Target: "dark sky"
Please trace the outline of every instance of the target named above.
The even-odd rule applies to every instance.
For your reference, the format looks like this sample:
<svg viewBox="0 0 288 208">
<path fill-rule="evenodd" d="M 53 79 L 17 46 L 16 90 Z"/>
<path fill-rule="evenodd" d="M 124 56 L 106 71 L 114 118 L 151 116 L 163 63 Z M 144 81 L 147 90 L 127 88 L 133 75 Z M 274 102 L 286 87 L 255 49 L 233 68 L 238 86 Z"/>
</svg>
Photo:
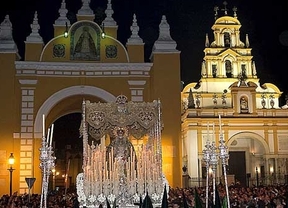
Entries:
<svg viewBox="0 0 288 208">
<path fill-rule="evenodd" d="M 158 38 L 158 29 L 162 14 L 165 14 L 170 25 L 170 30 L 172 38 L 177 42 L 178 48 L 181 52 L 181 77 L 185 85 L 191 82 L 197 82 L 200 78 L 201 64 L 203 59 L 204 53 L 205 34 L 208 33 L 211 43 L 213 35 L 211 28 L 214 22 L 214 13 L 213 9 L 215 5 L 222 7 L 224 1 L 210 0 L 112 0 L 114 12 L 113 17 L 118 25 L 118 38 L 125 46 L 126 40 L 131 36 L 130 27 L 132 20 L 133 13 L 136 13 L 139 27 L 140 27 L 139 35 L 145 41 L 145 60 L 148 61 L 154 41 Z M 288 94 L 288 34 L 288 0 L 265 1 L 261 1 L 261 5 L 258 5 L 256 0 L 233 0 L 228 2 L 229 15 L 231 15 L 233 6 L 237 7 L 238 18 L 242 25 L 241 30 L 241 39 L 244 43 L 246 32 L 249 36 L 253 58 L 256 63 L 257 73 L 261 83 L 269 82 L 277 85 L 283 93 L 283 95 L 280 100 L 280 105 L 284 103 L 284 95 Z M 59 15 L 58 10 L 61 4 L 61 0 L 10 0 L 4 1 L 0 7 L 0 21 L 2 22 L 5 14 L 9 14 L 13 27 L 13 37 L 18 46 L 21 57 L 24 57 L 24 42 L 26 38 L 31 32 L 30 25 L 33 19 L 35 10 L 38 10 L 38 17 L 40 25 L 40 34 L 46 44 L 53 36 L 53 24 Z M 78 148 L 81 143 L 79 139 L 79 129 L 81 114 L 73 114 L 62 117 L 55 122 L 54 138 L 56 142 L 56 149 L 62 149 L 66 142 L 74 144 L 73 149 Z M 82 5 L 81 0 L 66 0 L 67 9 L 69 10 L 68 17 L 72 22 L 75 21 L 75 15 Z M 91 7 L 97 14 L 96 19 L 100 21 L 104 18 L 101 15 L 106 8 L 107 0 L 91 0 Z"/>
<path fill-rule="evenodd" d="M 165 14 L 170 25 L 171 36 L 177 42 L 178 48 L 181 52 L 181 77 L 185 84 L 199 80 L 205 39 L 205 34 L 208 33 L 211 43 L 213 35 L 211 27 L 214 22 L 214 13 L 213 9 L 215 5 L 223 7 L 223 1 L 211 0 L 112 0 L 114 12 L 113 16 L 118 25 L 118 39 L 125 44 L 130 35 L 130 28 L 133 13 L 136 13 L 138 22 L 140 29 L 139 33 L 145 43 L 146 56 L 144 60 L 149 61 L 152 46 L 158 35 L 158 27 L 161 19 L 161 15 Z M 246 0 L 233 0 L 228 2 L 228 13 L 232 15 L 232 7 L 237 6 L 238 20 L 242 23 L 241 34 L 241 40 L 245 41 L 246 32 L 249 35 L 250 45 L 253 49 L 252 54 L 256 63 L 257 73 L 261 83 L 270 82 L 275 84 L 284 92 L 283 95 L 288 94 L 288 83 L 287 79 L 288 63 L 288 34 L 288 0 L 271 1 L 266 3 L 263 1 L 258 5 L 256 1 Z M 62 0 L 8 0 L 6 6 L 1 5 L 0 14 L 1 23 L 6 13 L 9 14 L 13 27 L 13 33 L 14 39 L 18 46 L 21 57 L 24 57 L 24 41 L 31 31 L 30 25 L 33 19 L 34 11 L 38 10 L 38 17 L 40 25 L 40 33 L 46 44 L 53 36 L 53 23 L 59 17 L 58 10 Z M 71 21 L 75 21 L 75 15 L 82 5 L 81 0 L 66 0 L 66 6 L 69 11 L 68 16 Z M 106 8 L 107 0 L 91 0 L 91 8 L 101 14 Z M 97 14 L 96 18 L 103 19 L 103 16 Z"/>
</svg>

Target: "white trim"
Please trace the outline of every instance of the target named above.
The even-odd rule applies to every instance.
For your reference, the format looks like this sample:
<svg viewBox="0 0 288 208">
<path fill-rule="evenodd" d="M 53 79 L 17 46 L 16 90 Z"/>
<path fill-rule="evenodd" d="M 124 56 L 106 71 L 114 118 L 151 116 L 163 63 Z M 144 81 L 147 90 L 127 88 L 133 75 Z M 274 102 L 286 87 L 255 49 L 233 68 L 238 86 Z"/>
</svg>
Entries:
<svg viewBox="0 0 288 208">
<path fill-rule="evenodd" d="M 28 84 L 34 85 L 37 84 L 38 80 L 19 80 L 19 83 L 23 85 Z"/>
<path fill-rule="evenodd" d="M 62 62 L 31 62 L 15 61 L 16 76 L 24 75 L 35 76 L 91 76 L 104 77 L 111 76 L 143 76 L 145 77 L 150 76 L 150 71 L 153 65 L 152 63 L 91 63 L 84 63 Z"/>
<path fill-rule="evenodd" d="M 107 102 L 114 102 L 116 98 L 115 96 L 108 92 L 102 89 L 96 87 L 90 86 L 71 86 L 73 87 L 66 88 L 59 91 L 51 95 L 42 105 L 38 111 L 37 114 L 35 118 L 34 129 L 34 136 L 35 138 L 41 134 L 38 133 L 42 132 L 42 124 L 43 115 L 47 115 L 50 111 L 57 103 L 66 98 L 75 95 L 83 94 L 87 95 L 91 95 L 97 97 L 98 97 Z"/>
<path fill-rule="evenodd" d="M 145 85 L 146 83 L 146 81 L 138 80 L 132 80 L 127 82 L 129 83 L 127 84 L 132 85 Z"/>
</svg>

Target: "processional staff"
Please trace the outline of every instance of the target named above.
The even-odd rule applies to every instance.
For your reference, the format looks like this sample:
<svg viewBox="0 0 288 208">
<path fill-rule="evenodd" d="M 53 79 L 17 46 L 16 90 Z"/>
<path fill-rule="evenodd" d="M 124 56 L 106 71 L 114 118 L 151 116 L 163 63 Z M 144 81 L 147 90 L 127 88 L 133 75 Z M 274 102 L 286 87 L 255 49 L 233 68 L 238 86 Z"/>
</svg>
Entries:
<svg viewBox="0 0 288 208">
<path fill-rule="evenodd" d="M 47 138 L 46 140 L 45 133 L 45 115 L 43 115 L 43 130 L 42 141 L 42 145 L 40 149 L 40 168 L 42 171 L 42 183 L 40 208 L 46 208 L 47 206 L 47 197 L 49 180 L 49 176 L 55 166 L 55 161 L 56 157 L 52 156 L 54 152 L 52 147 L 52 143 L 54 124 L 52 124 L 51 130 L 51 135 L 50 132 L 50 127 L 48 130 Z"/>
<path fill-rule="evenodd" d="M 214 123 L 213 125 L 213 129 L 212 133 L 213 135 L 213 139 L 211 143 L 210 141 L 209 124 L 208 122 L 207 129 L 207 139 L 206 143 L 205 148 L 203 151 L 203 160 L 205 161 L 206 165 L 206 208 L 208 208 L 209 202 L 208 200 L 209 196 L 209 168 L 211 167 L 212 171 L 212 175 L 213 195 L 213 203 L 215 206 L 216 198 L 216 172 L 218 163 L 218 159 L 220 159 L 223 167 L 224 175 L 224 180 L 226 193 L 227 201 L 227 208 L 230 208 L 229 191 L 227 181 L 226 167 L 229 157 L 228 149 L 226 145 L 225 147 L 225 142 L 224 137 L 222 131 L 221 116 L 219 115 L 219 147 L 217 148 L 215 144 L 215 138 L 214 131 L 215 133 L 214 127 Z M 219 151 L 216 150 L 218 149 Z"/>
<path fill-rule="evenodd" d="M 219 126 L 220 130 L 219 137 L 219 157 L 222 163 L 224 174 L 224 181 L 226 193 L 227 203 L 227 208 L 230 208 L 229 189 L 228 190 L 227 174 L 226 166 L 228 163 L 229 155 L 228 148 L 225 144 L 225 141 L 224 136 L 222 130 L 221 116 L 219 114 Z"/>
<path fill-rule="evenodd" d="M 206 143 L 205 148 L 203 151 L 203 159 L 206 165 L 206 199 L 205 197 L 206 202 L 205 205 L 206 203 L 206 208 L 208 208 L 208 204 L 209 200 L 208 202 L 209 188 L 209 175 L 210 159 L 210 147 L 211 149 L 210 141 L 209 124 L 209 123 L 208 121 L 207 128 L 207 139 Z"/>
<path fill-rule="evenodd" d="M 209 148 L 210 150 L 210 143 L 208 139 L 205 146 L 206 149 L 203 150 L 203 160 L 205 161 L 206 165 L 206 199 L 205 197 L 206 202 L 205 205 L 206 203 L 206 208 L 208 208 L 208 204 L 209 200 L 208 202 L 209 188 L 209 168 L 210 164 L 209 166 L 210 158 L 210 153 Z"/>
<path fill-rule="evenodd" d="M 206 143 L 205 148 L 203 151 L 203 160 L 205 161 L 206 165 L 206 208 L 208 208 L 209 202 L 208 197 L 209 199 L 209 170 L 211 166 L 212 172 L 212 177 L 213 195 L 213 204 L 215 204 L 215 200 L 216 180 L 216 172 L 218 161 L 218 153 L 215 151 L 217 150 L 214 139 L 214 125 L 213 123 L 212 139 L 213 139 L 211 143 L 210 140 L 210 135 L 209 128 L 209 124 L 208 122 L 207 129 L 207 139 Z"/>
</svg>

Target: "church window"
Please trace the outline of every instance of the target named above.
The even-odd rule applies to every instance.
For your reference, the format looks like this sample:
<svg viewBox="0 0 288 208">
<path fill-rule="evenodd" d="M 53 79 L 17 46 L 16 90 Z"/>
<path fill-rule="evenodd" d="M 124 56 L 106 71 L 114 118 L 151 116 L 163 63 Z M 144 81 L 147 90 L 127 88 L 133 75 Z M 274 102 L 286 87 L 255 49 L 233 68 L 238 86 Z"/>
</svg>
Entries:
<svg viewBox="0 0 288 208">
<path fill-rule="evenodd" d="M 226 59 L 225 64 L 226 77 L 229 78 L 233 77 L 232 72 L 232 66 L 231 61 L 227 60 Z"/>
<path fill-rule="evenodd" d="M 224 35 L 224 46 L 226 47 L 230 47 L 231 42 L 231 38 L 229 33 L 227 32 L 225 32 Z"/>
<path fill-rule="evenodd" d="M 217 76 L 217 66 L 218 65 L 214 64 L 212 66 L 212 72 L 213 78 L 216 78 Z"/>
<path fill-rule="evenodd" d="M 241 66 L 241 74 L 243 78 L 247 78 L 246 66 L 247 65 L 243 64 Z"/>
</svg>

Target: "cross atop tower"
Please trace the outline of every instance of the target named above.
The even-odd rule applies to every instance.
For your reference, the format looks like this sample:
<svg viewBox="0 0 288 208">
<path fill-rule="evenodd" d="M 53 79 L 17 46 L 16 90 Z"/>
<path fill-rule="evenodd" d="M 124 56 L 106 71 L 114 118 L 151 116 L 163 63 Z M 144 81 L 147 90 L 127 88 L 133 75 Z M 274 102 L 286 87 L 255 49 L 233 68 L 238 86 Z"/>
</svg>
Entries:
<svg viewBox="0 0 288 208">
<path fill-rule="evenodd" d="M 237 7 L 234 6 L 232 10 L 233 10 L 234 13 L 233 14 L 234 17 L 237 18 Z"/>
<path fill-rule="evenodd" d="M 214 8 L 215 15 L 214 13 L 215 17 L 215 21 L 218 17 L 218 12 L 219 8 L 220 7 L 216 6 Z"/>
<path fill-rule="evenodd" d="M 220 9 L 225 12 L 224 13 L 226 16 L 228 12 L 227 5 L 228 4 L 227 1 L 224 1 L 223 4 L 224 5 L 224 9 Z"/>
</svg>

